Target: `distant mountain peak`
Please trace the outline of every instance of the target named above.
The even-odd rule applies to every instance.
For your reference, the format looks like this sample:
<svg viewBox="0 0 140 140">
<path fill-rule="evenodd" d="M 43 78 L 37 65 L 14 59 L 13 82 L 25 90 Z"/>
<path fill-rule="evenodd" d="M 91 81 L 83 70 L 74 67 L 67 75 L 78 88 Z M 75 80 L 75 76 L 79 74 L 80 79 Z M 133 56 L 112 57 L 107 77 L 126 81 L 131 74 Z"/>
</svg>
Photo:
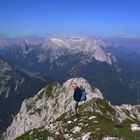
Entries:
<svg viewBox="0 0 140 140">
<path fill-rule="evenodd" d="M 42 45 L 45 50 L 45 51 L 49 51 L 51 54 L 50 53 L 50 58 L 52 61 L 55 60 L 63 55 L 69 55 L 81 53 L 91 58 L 91 59 L 94 58 L 98 61 L 105 62 L 109 64 L 112 64 L 113 58 L 104 51 L 102 47 L 103 47 L 104 44 L 103 43 L 101 40 L 99 40 L 88 38 L 55 38 L 49 38 Z"/>
<path fill-rule="evenodd" d="M 7 39 L 7 41 L 0 39 L 0 48 L 4 48 L 7 43 L 9 47 L 5 47 L 11 52 L 9 53 L 17 53 L 14 55 L 18 56 L 17 52 L 20 52 L 20 57 L 21 59 L 23 53 L 23 58 L 26 58 L 26 56 L 30 57 L 34 56 L 33 52 L 37 51 L 38 53 L 36 57 L 38 58 L 38 63 L 43 63 L 48 60 L 51 62 L 55 61 L 56 60 L 62 56 L 67 56 L 69 55 L 81 53 L 83 55 L 89 56 L 91 60 L 90 60 L 91 62 L 93 58 L 97 60 L 98 61 L 105 62 L 109 64 L 112 64 L 112 57 L 106 53 L 103 46 L 104 46 L 104 42 L 101 40 L 93 38 L 83 37 L 71 38 L 53 37 L 49 37 L 45 39 L 41 38 L 25 37 L 27 38 L 11 39 Z M 10 45 L 11 42 L 11 47 Z"/>
</svg>

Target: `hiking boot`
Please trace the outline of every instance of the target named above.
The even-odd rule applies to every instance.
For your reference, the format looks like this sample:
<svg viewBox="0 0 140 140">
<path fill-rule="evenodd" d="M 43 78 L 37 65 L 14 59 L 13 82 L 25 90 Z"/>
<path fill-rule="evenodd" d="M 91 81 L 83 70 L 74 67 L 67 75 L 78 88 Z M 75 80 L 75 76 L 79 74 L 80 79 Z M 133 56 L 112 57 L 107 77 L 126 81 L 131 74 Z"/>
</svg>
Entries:
<svg viewBox="0 0 140 140">
<path fill-rule="evenodd" d="M 76 118 L 79 118 L 81 116 L 78 114 L 76 114 Z"/>
</svg>

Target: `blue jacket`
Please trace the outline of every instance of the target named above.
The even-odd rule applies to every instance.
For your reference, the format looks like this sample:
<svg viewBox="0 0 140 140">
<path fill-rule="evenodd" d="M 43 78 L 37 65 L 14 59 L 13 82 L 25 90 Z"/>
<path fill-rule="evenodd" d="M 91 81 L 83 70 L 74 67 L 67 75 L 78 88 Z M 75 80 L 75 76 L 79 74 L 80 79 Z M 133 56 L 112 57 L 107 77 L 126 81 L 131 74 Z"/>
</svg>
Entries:
<svg viewBox="0 0 140 140">
<path fill-rule="evenodd" d="M 76 102 L 80 102 L 82 94 L 81 91 L 82 90 L 78 87 L 77 87 L 74 92 L 73 97 Z"/>
</svg>

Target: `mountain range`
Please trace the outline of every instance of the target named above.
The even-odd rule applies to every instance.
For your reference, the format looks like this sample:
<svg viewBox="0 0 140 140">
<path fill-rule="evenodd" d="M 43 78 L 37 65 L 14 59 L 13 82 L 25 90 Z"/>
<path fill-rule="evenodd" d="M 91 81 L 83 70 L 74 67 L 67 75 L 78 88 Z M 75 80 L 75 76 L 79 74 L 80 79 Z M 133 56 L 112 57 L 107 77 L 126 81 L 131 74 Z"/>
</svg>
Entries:
<svg viewBox="0 0 140 140">
<path fill-rule="evenodd" d="M 91 85 L 98 87 L 102 92 L 104 96 L 114 104 L 130 103 L 133 104 L 139 103 L 139 89 L 132 85 L 139 83 L 138 82 L 140 79 L 136 76 L 139 75 L 139 68 L 137 72 L 134 77 L 130 76 L 132 65 L 129 63 L 126 64 L 126 61 L 120 56 L 127 52 L 127 48 L 124 52 L 120 51 L 120 46 L 118 44 L 117 50 L 113 51 L 115 44 L 116 43 L 109 43 L 112 41 L 97 38 L 87 37 L 75 37 L 67 38 L 57 37 L 39 38 L 30 36 L 26 38 L 6 39 L 2 39 L 0 54 L 7 60 L 16 67 L 21 68 L 28 71 L 35 72 L 39 72 L 42 76 L 47 76 L 62 83 L 67 79 L 73 77 L 77 76 L 81 76 L 85 78 L 89 81 Z M 139 59 L 139 55 L 137 55 L 137 62 Z M 129 55 L 125 55 L 126 60 Z M 139 67 L 136 64 L 135 67 Z M 127 98 L 125 97 L 127 93 Z"/>
</svg>

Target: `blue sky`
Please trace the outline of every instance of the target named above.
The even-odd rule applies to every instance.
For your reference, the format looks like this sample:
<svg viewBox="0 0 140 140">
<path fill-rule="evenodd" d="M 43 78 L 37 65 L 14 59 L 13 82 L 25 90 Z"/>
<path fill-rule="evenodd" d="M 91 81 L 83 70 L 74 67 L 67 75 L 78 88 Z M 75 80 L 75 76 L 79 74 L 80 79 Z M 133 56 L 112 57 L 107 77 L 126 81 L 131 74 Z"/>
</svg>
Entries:
<svg viewBox="0 0 140 140">
<path fill-rule="evenodd" d="M 108 36 L 123 35 L 136 36 L 140 36 L 140 0 L 0 0 L 0 33 L 7 34 L 26 34 L 39 33 L 43 34 L 48 33 L 58 35 L 99 35 Z"/>
</svg>

